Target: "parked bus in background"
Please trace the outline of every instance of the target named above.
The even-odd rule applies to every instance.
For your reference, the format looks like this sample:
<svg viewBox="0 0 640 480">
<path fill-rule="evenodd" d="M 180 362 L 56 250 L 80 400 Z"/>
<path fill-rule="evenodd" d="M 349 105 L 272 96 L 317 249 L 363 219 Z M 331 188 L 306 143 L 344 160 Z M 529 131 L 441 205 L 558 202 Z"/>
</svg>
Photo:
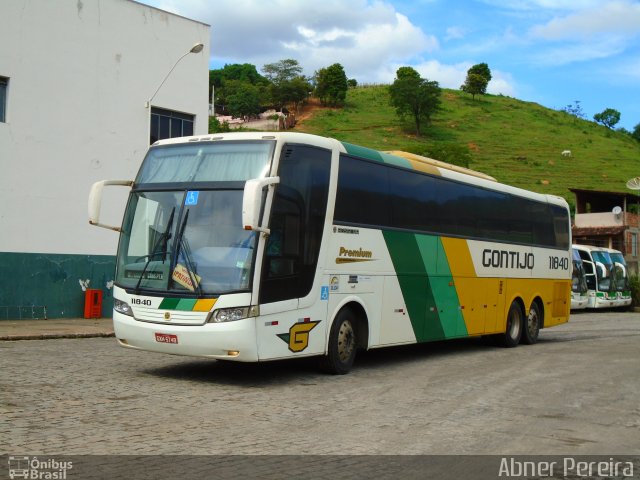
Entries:
<svg viewBox="0 0 640 480">
<path fill-rule="evenodd" d="M 588 299 L 588 291 L 585 271 L 581 257 L 577 249 L 572 248 L 573 267 L 572 274 L 571 310 L 585 309 L 587 307 Z"/>
<path fill-rule="evenodd" d="M 585 271 L 588 293 L 588 299 L 587 308 L 597 309 L 614 307 L 617 294 L 612 278 L 613 268 L 613 262 L 608 252 L 605 248 L 585 245 L 573 245 L 573 249 L 577 250 L 582 260 Z"/>
<path fill-rule="evenodd" d="M 536 343 L 540 330 L 569 320 L 571 281 L 570 219 L 567 203 L 559 197 L 543 195 L 504 185 L 485 175 L 402 152 L 385 153 L 318 136 L 296 133 L 250 133 L 240 132 L 161 140 L 151 146 L 134 181 L 96 182 L 89 196 L 89 219 L 92 224 L 120 231 L 114 290 L 114 328 L 118 343 L 124 347 L 157 352 L 250 362 L 319 355 L 325 370 L 342 375 L 351 369 L 357 350 L 466 337 L 493 336 L 507 347 Z M 132 187 L 121 228 L 100 224 L 101 189 L 108 184 Z"/>
<path fill-rule="evenodd" d="M 632 302 L 631 292 L 628 275 L 628 269 L 622 252 L 614 249 L 606 249 L 610 256 L 613 266 L 613 288 L 616 294 L 616 298 L 613 306 L 623 308 L 630 306 Z"/>
</svg>

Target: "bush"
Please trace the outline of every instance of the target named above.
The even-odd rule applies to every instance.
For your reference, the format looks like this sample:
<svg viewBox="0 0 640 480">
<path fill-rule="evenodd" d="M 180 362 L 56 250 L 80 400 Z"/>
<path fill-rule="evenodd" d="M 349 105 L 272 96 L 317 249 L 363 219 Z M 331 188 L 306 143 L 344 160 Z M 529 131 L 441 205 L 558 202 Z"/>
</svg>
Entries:
<svg viewBox="0 0 640 480">
<path fill-rule="evenodd" d="M 635 307 L 640 307 L 640 277 L 637 275 L 631 275 L 629 278 L 629 283 L 631 291 L 632 299 L 632 305 Z"/>
<path fill-rule="evenodd" d="M 209 119 L 209 126 L 208 133 L 217 133 L 230 132 L 230 126 L 226 121 L 221 124 L 216 117 L 210 116 Z"/>
</svg>

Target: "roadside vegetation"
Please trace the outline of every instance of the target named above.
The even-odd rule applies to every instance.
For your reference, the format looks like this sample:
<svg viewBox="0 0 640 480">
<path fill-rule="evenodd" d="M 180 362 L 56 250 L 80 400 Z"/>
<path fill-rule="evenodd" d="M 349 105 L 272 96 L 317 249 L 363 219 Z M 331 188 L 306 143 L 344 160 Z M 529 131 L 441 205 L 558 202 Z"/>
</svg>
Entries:
<svg viewBox="0 0 640 480">
<path fill-rule="evenodd" d="M 380 150 L 403 150 L 474 169 L 488 174 L 505 183 L 530 190 L 562 196 L 572 205 L 575 200 L 569 188 L 626 192 L 626 180 L 640 175 L 640 122 L 632 132 L 614 128 L 620 119 L 621 113 L 609 108 L 587 120 L 578 100 L 558 110 L 504 96 L 485 94 L 492 75 L 486 62 L 472 66 L 459 90 L 441 89 L 437 82 L 422 78 L 412 67 L 399 67 L 392 85 L 359 85 L 355 79 L 349 79 L 342 66 L 336 63 L 316 71 L 312 77 L 302 75 L 303 68 L 296 60 L 286 59 L 262 66 L 260 74 L 254 64 L 226 65 L 221 69 L 210 71 L 210 94 L 215 94 L 215 108 L 218 115 L 251 116 L 270 109 L 286 113 L 292 112 L 305 119 L 296 126 L 296 130 L 330 137 Z M 229 130 L 229 125 L 212 117 L 209 124 L 211 132 Z M 310 102 L 313 106 L 313 115 L 305 114 Z"/>
</svg>

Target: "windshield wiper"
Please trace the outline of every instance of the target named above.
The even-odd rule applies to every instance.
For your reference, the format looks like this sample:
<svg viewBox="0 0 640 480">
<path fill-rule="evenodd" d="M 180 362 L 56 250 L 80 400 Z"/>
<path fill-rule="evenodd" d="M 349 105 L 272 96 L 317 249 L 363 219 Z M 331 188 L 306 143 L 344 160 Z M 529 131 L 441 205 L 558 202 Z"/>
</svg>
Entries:
<svg viewBox="0 0 640 480">
<path fill-rule="evenodd" d="M 136 293 L 138 293 L 141 282 L 148 266 L 153 258 L 162 253 L 162 262 L 164 263 L 166 256 L 168 246 L 168 242 L 171 237 L 171 229 L 173 222 L 175 210 L 175 207 L 173 207 L 165 230 L 155 243 L 151 253 L 144 257 L 148 257 L 135 288 Z M 162 245 L 161 251 L 157 248 Z"/>
<path fill-rule="evenodd" d="M 184 234 L 190 210 L 187 210 L 176 238 L 176 246 L 177 244 L 175 255 L 174 269 L 176 268 L 179 258 L 181 250 L 186 264 L 186 269 L 193 285 L 199 296 L 203 295 L 202 288 L 196 277 L 197 274 L 195 266 L 191 257 L 190 248 L 188 242 L 184 237 Z"/>
</svg>

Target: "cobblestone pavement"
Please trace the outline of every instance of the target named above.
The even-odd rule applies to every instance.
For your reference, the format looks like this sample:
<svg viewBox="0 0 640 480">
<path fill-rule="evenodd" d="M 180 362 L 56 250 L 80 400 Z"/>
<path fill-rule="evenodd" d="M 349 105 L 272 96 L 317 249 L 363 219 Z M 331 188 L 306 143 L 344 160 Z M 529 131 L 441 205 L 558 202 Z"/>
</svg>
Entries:
<svg viewBox="0 0 640 480">
<path fill-rule="evenodd" d="M 354 370 L 346 376 L 330 376 L 319 373 L 313 360 L 256 364 L 237 364 L 127 350 L 118 347 L 112 338 L 66 339 L 0 342 L 0 452 L 12 455 L 149 454 L 518 454 L 639 454 L 640 442 L 640 313 L 584 313 L 573 316 L 569 324 L 542 331 L 538 345 L 506 349 L 488 346 L 476 339 L 378 350 L 359 354 Z"/>
</svg>

